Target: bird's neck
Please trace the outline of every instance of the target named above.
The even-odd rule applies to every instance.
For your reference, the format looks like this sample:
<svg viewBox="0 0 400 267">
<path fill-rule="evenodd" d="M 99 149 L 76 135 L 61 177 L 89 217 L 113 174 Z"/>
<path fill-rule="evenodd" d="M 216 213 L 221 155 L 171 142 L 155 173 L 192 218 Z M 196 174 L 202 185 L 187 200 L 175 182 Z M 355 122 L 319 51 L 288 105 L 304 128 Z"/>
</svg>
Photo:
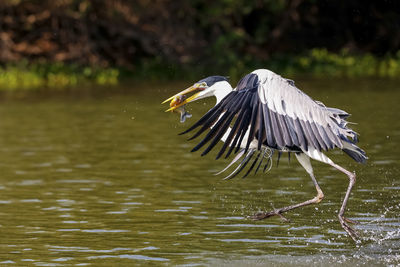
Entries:
<svg viewBox="0 0 400 267">
<path fill-rule="evenodd" d="M 218 86 L 218 88 L 219 89 L 215 90 L 214 94 L 216 98 L 216 102 L 217 104 L 234 89 L 232 87 L 228 82 L 224 81 L 225 82 L 221 82 Z"/>
</svg>

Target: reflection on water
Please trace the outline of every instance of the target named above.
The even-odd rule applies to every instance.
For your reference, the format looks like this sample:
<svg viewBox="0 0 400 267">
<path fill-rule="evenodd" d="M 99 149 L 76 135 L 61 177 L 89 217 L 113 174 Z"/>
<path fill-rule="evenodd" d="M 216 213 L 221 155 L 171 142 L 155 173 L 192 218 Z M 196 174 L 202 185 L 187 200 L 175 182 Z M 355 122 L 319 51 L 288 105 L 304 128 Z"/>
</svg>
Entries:
<svg viewBox="0 0 400 267">
<path fill-rule="evenodd" d="M 355 228 L 363 235 L 363 244 L 355 245 L 343 230 L 337 220 L 337 214 L 348 182 L 345 176 L 322 164 L 314 163 L 316 175 L 325 194 L 325 199 L 319 205 L 296 210 L 286 215 L 292 222 L 282 222 L 278 217 L 256 222 L 245 219 L 253 213 L 299 202 L 314 196 L 315 190 L 307 174 L 293 159 L 289 164 L 284 156 L 278 168 L 274 167 L 268 174 L 222 182 L 221 177 L 212 175 L 226 165 L 227 161 L 213 161 L 213 155 L 205 157 L 189 152 L 195 142 L 186 142 L 186 137 L 176 135 L 207 110 L 212 102 L 193 104 L 191 112 L 195 115 L 182 126 L 176 114 L 166 114 L 159 103 L 173 92 L 185 87 L 183 83 L 161 91 L 157 86 L 107 92 L 93 92 L 78 96 L 75 92 L 45 98 L 35 95 L 19 100 L 13 99 L 3 102 L 0 107 L 0 236 L 0 265 L 62 266 L 66 265 L 97 266 L 144 264 L 171 265 L 288 265 L 357 265 L 370 264 L 393 265 L 400 263 L 400 168 L 397 148 L 400 144 L 400 126 L 396 107 L 400 92 L 390 84 L 377 81 L 337 81 L 327 84 L 320 81 L 299 81 L 299 85 L 311 95 L 328 105 L 342 108 L 353 114 L 352 120 L 359 123 L 353 127 L 361 134 L 361 145 L 368 153 L 370 160 L 364 167 L 355 163 L 341 153 L 335 152 L 329 154 L 337 163 L 356 171 L 358 179 L 348 204 L 348 216 L 360 222 Z"/>
</svg>

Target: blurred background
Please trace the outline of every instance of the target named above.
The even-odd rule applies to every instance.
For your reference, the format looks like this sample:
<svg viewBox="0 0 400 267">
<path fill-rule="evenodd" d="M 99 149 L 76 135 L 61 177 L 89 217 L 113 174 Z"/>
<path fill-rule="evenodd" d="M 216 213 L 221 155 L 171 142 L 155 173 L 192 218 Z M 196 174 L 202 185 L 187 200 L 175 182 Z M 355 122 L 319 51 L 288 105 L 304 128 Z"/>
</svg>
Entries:
<svg viewBox="0 0 400 267">
<path fill-rule="evenodd" d="M 373 266 L 400 266 L 400 164 L 398 148 L 400 144 L 399 98 L 400 50 L 400 1 L 336 0 L 90 0 L 0 0 L 0 266 L 188 266 Z M 348 183 L 347 176 L 321 163 L 313 161 L 316 176 L 326 197 L 319 205 L 296 210 L 287 214 L 291 222 L 283 222 L 277 218 L 260 221 L 247 220 L 245 216 L 302 202 L 315 195 L 315 187 L 307 174 L 295 159 L 283 155 L 278 168 L 276 152 L 272 161 L 275 166 L 267 173 L 221 181 L 228 173 L 215 177 L 233 158 L 215 160 L 217 148 L 204 157 L 190 151 L 200 139 L 185 141 L 189 136 L 178 135 L 214 105 L 215 99 L 205 99 L 186 106 L 193 117 L 179 124 L 179 114 L 163 112 L 169 106 L 160 102 L 208 75 L 227 75 L 233 87 L 242 76 L 258 68 L 267 68 L 295 81 L 298 88 L 329 107 L 336 107 L 351 113 L 351 128 L 360 134 L 359 146 L 366 151 L 369 158 L 367 165 L 357 164 L 339 150 L 330 151 L 326 154 L 337 164 L 357 173 L 357 181 L 349 200 L 346 216 L 361 223 L 355 227 L 362 237 L 362 243 L 356 245 L 340 226 L 337 217 Z"/>
<path fill-rule="evenodd" d="M 395 77 L 400 74 L 400 2 L 392 0 L 372 1 L 357 0 L 345 1 L 323 0 L 225 0 L 219 1 L 149 0 L 58 0 L 44 1 L 2 0 L 0 6 L 0 87 L 5 88 L 27 88 L 45 86 L 71 86 L 86 81 L 102 84 L 114 84 L 126 78 L 151 79 L 197 79 L 201 76 L 214 74 L 229 75 L 234 81 L 249 71 L 262 67 L 287 75 L 362 76 Z"/>
</svg>

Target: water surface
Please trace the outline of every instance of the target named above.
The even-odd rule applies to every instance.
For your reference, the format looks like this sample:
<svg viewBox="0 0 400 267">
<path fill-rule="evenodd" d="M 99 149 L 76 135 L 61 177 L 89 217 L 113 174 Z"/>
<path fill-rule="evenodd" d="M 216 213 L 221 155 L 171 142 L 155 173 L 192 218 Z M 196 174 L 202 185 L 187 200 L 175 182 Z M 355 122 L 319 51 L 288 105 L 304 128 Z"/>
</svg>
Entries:
<svg viewBox="0 0 400 267">
<path fill-rule="evenodd" d="M 400 263 L 400 171 L 399 156 L 400 136 L 399 107 L 400 91 L 395 82 L 375 80 L 298 80 L 297 85 L 315 99 L 323 101 L 326 105 L 341 108 L 352 114 L 351 121 L 359 123 L 351 126 L 360 134 L 360 146 L 366 150 L 370 159 L 367 165 L 359 165 L 339 151 L 330 152 L 329 156 L 337 163 L 357 173 L 357 181 L 348 204 L 347 216 L 361 222 L 356 228 L 362 237 L 362 243 L 358 246 L 347 236 L 336 218 L 348 183 L 347 176 L 319 162 L 313 162 L 316 176 L 325 194 L 325 199 L 318 205 L 301 208 L 285 214 L 291 222 L 282 222 L 278 217 L 256 222 L 245 219 L 248 214 L 301 202 L 315 196 L 315 189 L 309 177 L 293 157 L 290 163 L 284 155 L 277 169 L 274 158 L 274 167 L 266 174 L 251 175 L 247 178 L 222 181 L 223 176 L 212 175 L 228 164 L 226 160 L 214 161 L 215 153 L 202 157 L 197 153 L 189 153 L 196 141 L 186 142 L 187 137 L 176 135 L 193 123 L 212 105 L 212 101 L 198 102 L 189 107 L 194 116 L 181 125 L 177 114 L 164 113 L 160 102 L 188 85 L 184 83 L 142 85 L 130 84 L 122 88 L 74 90 L 57 94 L 32 94 L 19 97 L 3 95 L 0 108 L 0 265 L 23 266 L 97 266 L 150 264 L 161 265 L 299 265 L 395 265 Z"/>
</svg>

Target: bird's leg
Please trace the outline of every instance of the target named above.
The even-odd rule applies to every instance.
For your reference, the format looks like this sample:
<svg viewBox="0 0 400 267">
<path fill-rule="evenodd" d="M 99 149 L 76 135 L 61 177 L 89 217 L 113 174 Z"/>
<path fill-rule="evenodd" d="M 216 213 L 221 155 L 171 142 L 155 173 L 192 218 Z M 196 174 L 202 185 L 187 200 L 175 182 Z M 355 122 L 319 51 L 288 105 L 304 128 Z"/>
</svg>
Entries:
<svg viewBox="0 0 400 267">
<path fill-rule="evenodd" d="M 256 220 L 260 220 L 276 215 L 280 217 L 285 221 L 289 221 L 288 219 L 282 216 L 282 213 L 289 211 L 293 209 L 305 206 L 312 204 L 316 204 L 320 202 L 321 202 L 324 197 L 324 195 L 315 178 L 313 174 L 309 174 L 312 179 L 316 188 L 317 192 L 317 196 L 316 196 L 312 199 L 293 205 L 277 209 L 272 210 L 274 211 L 268 212 L 263 212 L 257 213 L 252 216 L 249 216 L 250 219 Z"/>
<path fill-rule="evenodd" d="M 330 165 L 344 173 L 349 177 L 349 184 L 342 205 L 338 214 L 338 216 L 340 223 L 343 228 L 349 235 L 354 241 L 357 241 L 359 237 L 358 233 L 351 227 L 347 224 L 349 223 L 358 224 L 358 222 L 344 217 L 344 214 L 348 199 L 350 195 L 351 191 L 352 188 L 355 183 L 356 179 L 356 175 L 353 173 L 349 171 L 334 163 L 331 163 Z"/>
<path fill-rule="evenodd" d="M 293 209 L 305 206 L 312 204 L 316 204 L 320 202 L 321 202 L 324 197 L 324 195 L 318 183 L 317 182 L 313 173 L 313 169 L 310 160 L 310 158 L 306 155 L 302 153 L 295 153 L 296 157 L 300 163 L 305 169 L 309 174 L 316 188 L 317 192 L 317 196 L 312 199 L 308 200 L 304 202 L 274 210 L 270 212 L 261 212 L 249 217 L 251 219 L 255 220 L 259 220 L 267 218 L 276 215 L 280 217 L 286 221 L 288 221 L 288 219 L 287 219 L 281 215 L 283 213 Z"/>
</svg>

